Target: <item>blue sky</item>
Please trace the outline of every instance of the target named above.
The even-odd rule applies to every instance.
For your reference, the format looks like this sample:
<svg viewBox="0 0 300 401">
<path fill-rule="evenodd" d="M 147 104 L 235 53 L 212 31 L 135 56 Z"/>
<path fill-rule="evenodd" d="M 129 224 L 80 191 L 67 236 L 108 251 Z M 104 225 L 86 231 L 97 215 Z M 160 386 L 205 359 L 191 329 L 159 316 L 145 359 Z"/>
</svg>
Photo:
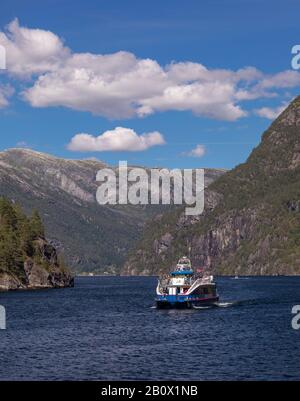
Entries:
<svg viewBox="0 0 300 401">
<path fill-rule="evenodd" d="M 238 0 L 132 1 L 90 1 L 17 1 L 11 0 L 1 5 L 0 28 L 3 34 L 1 43 L 7 47 L 7 70 L 0 73 L 0 149 L 18 146 L 28 146 L 37 150 L 69 158 L 96 157 L 114 165 L 121 159 L 138 165 L 176 167 L 207 167 L 230 168 L 245 161 L 250 152 L 259 142 L 262 132 L 270 125 L 273 116 L 299 92 L 299 72 L 291 70 L 291 47 L 300 43 L 300 3 L 292 0 L 280 1 Z M 54 41 L 49 58 L 43 67 L 36 41 L 39 34 L 36 29 L 51 32 L 53 36 L 42 36 L 48 46 L 48 38 Z M 67 146 L 75 135 L 82 133 L 95 137 L 107 131 L 113 131 L 109 136 L 82 146 L 82 141 L 71 149 Z M 254 77 L 241 81 L 237 71 L 250 66 L 255 68 Z M 116 127 L 131 129 L 134 137 L 114 137 Z M 123 52 L 117 59 L 117 67 L 113 67 L 115 58 L 110 56 L 106 59 L 108 70 L 104 76 L 101 55 L 114 55 Z M 150 136 L 154 132 L 159 133 L 165 144 Z M 91 58 L 87 54 L 97 55 L 95 66 L 91 67 Z M 193 150 L 200 144 L 204 151 L 197 155 Z M 16 17 L 18 21 L 12 29 L 7 27 Z M 178 67 L 184 75 L 184 80 L 178 79 Z M 122 143 L 111 147 L 113 137 Z M 66 91 L 57 89 L 65 82 Z M 110 68 L 117 68 L 112 76 Z M 1 89 L 5 100 L 1 102 Z"/>
</svg>

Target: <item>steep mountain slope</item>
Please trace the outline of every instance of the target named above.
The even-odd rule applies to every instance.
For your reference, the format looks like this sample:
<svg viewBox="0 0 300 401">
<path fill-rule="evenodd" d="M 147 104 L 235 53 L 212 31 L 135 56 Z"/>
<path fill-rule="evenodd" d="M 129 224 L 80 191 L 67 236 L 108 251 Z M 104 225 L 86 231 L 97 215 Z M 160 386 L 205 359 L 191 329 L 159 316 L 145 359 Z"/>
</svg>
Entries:
<svg viewBox="0 0 300 401">
<path fill-rule="evenodd" d="M 247 161 L 224 175 L 213 183 L 205 193 L 205 211 L 201 216 L 186 217 L 181 209 L 167 214 L 148 226 L 142 239 L 128 259 L 123 270 L 123 274 L 156 274 L 163 271 L 167 271 L 180 255 L 189 253 L 194 264 L 211 270 L 219 274 L 300 274 L 300 97 L 297 97 L 275 121 L 263 135 L 261 144 L 252 152 Z"/>
<path fill-rule="evenodd" d="M 67 264 L 77 271 L 117 272 L 123 263 L 129 249 L 133 247 L 141 235 L 145 222 L 148 218 L 161 212 L 166 209 L 159 206 L 150 207 L 138 206 L 98 206 L 95 198 L 97 187 L 95 176 L 98 170 L 106 166 L 103 162 L 92 160 L 67 160 L 26 149 L 11 149 L 0 153 L 0 194 L 21 203 L 28 213 L 34 208 L 39 211 L 45 223 L 47 237 L 54 246 L 64 253 Z M 208 169 L 206 175 L 208 184 L 225 172 L 222 170 Z"/>
</svg>

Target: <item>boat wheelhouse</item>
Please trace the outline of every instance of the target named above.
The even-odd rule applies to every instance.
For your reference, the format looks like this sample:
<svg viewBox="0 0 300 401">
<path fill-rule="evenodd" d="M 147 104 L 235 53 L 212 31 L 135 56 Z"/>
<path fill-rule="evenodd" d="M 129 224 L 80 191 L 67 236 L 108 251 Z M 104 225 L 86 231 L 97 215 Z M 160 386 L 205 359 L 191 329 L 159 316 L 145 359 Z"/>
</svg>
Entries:
<svg viewBox="0 0 300 401">
<path fill-rule="evenodd" d="M 186 256 L 180 258 L 176 266 L 175 270 L 171 271 L 169 275 L 164 275 L 159 278 L 156 293 L 156 302 L 157 308 L 190 308 L 200 306 L 212 305 L 219 300 L 217 292 L 216 285 L 213 281 L 213 276 L 205 274 L 203 270 L 195 272 L 192 268 L 191 262 Z"/>
</svg>

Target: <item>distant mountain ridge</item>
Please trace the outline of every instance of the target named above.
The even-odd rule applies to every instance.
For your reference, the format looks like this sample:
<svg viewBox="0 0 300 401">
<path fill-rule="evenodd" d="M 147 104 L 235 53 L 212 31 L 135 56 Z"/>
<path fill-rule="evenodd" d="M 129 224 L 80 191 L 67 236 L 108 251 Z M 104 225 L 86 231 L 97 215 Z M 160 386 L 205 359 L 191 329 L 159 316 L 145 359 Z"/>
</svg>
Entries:
<svg viewBox="0 0 300 401">
<path fill-rule="evenodd" d="M 15 148 L 0 152 L 0 194 L 20 203 L 28 213 L 35 208 L 39 211 L 45 223 L 47 237 L 54 246 L 64 253 L 67 263 L 76 271 L 91 271 L 101 273 L 118 273 L 125 260 L 127 253 L 141 237 L 143 228 L 146 220 L 163 212 L 167 207 L 155 206 L 101 206 L 96 203 L 95 195 L 97 190 L 96 174 L 100 168 L 107 167 L 105 163 L 95 160 L 74 160 L 64 159 L 28 149 Z M 210 184 L 226 170 L 206 169 L 206 185 Z"/>
<path fill-rule="evenodd" d="M 203 267 L 217 274 L 261 275 L 268 274 L 300 274 L 300 97 L 297 97 L 273 123 L 263 135 L 261 143 L 251 154 L 245 163 L 228 172 L 214 182 L 205 193 L 205 210 L 203 215 L 194 217 L 184 215 L 183 210 L 177 210 L 166 214 L 147 226 L 144 236 L 131 253 L 121 274 L 155 274 L 168 271 L 180 255 L 189 254 L 194 264 Z"/>
</svg>

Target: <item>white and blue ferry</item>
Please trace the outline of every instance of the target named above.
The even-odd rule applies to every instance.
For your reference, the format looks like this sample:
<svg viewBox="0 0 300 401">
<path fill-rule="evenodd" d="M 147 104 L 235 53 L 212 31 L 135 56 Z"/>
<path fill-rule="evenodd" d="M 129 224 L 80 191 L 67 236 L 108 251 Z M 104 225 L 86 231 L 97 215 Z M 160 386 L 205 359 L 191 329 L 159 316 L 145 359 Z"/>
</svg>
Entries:
<svg viewBox="0 0 300 401">
<path fill-rule="evenodd" d="M 175 270 L 168 275 L 161 276 L 158 281 L 156 292 L 156 304 L 157 308 L 191 308 L 199 306 L 209 306 L 215 304 L 219 299 L 216 286 L 213 280 L 213 276 L 205 274 L 203 271 L 195 273 L 192 268 L 191 261 L 186 257 L 182 257 L 178 262 Z"/>
</svg>

